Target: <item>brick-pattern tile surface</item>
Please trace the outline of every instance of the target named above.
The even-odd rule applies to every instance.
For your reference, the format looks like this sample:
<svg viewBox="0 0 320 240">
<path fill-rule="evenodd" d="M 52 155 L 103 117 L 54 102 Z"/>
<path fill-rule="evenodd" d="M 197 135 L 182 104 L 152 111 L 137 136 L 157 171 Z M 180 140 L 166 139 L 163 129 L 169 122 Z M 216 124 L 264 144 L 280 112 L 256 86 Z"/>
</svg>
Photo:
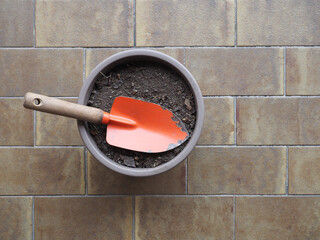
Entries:
<svg viewBox="0 0 320 240">
<path fill-rule="evenodd" d="M 74 119 L 68 118 L 46 113 L 40 112 L 36 112 L 36 145 L 57 145 L 61 146 L 66 145 L 84 145 L 80 137 L 79 132 L 77 126 L 77 121 Z M 76 103 L 78 101 L 75 99 L 65 99 L 61 99 L 67 101 Z"/>
<path fill-rule="evenodd" d="M 31 148 L 0 148 L 0 195 L 20 195 L 37 194 L 41 195 L 52 194 L 84 194 L 84 152 L 83 148 L 43 148 L 39 149 Z"/>
<path fill-rule="evenodd" d="M 35 239 L 72 239 L 85 240 L 94 238 L 97 239 L 114 239 L 127 240 L 132 239 L 132 201 L 131 197 L 92 197 L 88 198 L 82 197 L 65 197 L 59 198 L 37 197 L 34 204 L 35 212 Z"/>
<path fill-rule="evenodd" d="M 0 239 L 7 240 L 11 239 L 18 240 L 32 240 L 32 197 L 21 197 L 17 198 L 13 197 L 0 197 Z"/>
<path fill-rule="evenodd" d="M 320 95 L 320 48 L 289 48 L 286 55 L 287 57 L 286 67 L 287 79 L 287 95 Z"/>
<path fill-rule="evenodd" d="M 186 65 L 197 80 L 201 89 L 203 95 L 283 95 L 283 49 L 271 48 L 266 49 L 258 48 L 199 48 L 201 49 L 192 48 L 186 50 Z"/>
<path fill-rule="evenodd" d="M 35 23 L 36 31 L 36 46 L 40 47 L 61 46 L 86 46 L 84 47 L 95 46 L 104 47 L 111 46 L 133 46 L 133 0 L 115 1 L 102 0 L 93 2 L 84 0 L 72 1 L 56 1 L 36 0 L 36 19 Z"/>
<path fill-rule="evenodd" d="M 247 144 L 252 145 L 287 145 L 302 144 L 311 145 L 320 144 L 320 110 L 319 106 L 320 102 L 320 98 L 252 98 L 248 99 L 237 99 L 237 143 L 243 145 Z"/>
<path fill-rule="evenodd" d="M 253 240 L 257 239 L 261 240 L 278 239 L 297 239 L 301 240 L 316 239 L 320 238 L 320 197 L 307 197 L 303 198 L 299 197 L 295 198 L 291 197 L 281 197 L 277 198 L 273 197 L 244 197 L 242 198 L 236 198 L 236 235 L 238 240 Z"/>
<path fill-rule="evenodd" d="M 25 47 L 29 47 L 33 46 L 33 0 L 1 0 L 0 17 L 0 46 L 13 47 L 19 47 L 23 46 Z"/>
<path fill-rule="evenodd" d="M 135 217 L 136 225 L 135 239 L 139 240 L 150 239 L 232 239 L 233 235 L 232 223 L 233 219 L 233 202 L 232 198 L 196 197 L 152 197 L 136 197 Z"/>
<path fill-rule="evenodd" d="M 136 0 L 136 22 L 137 46 L 179 46 L 192 45 L 190 46 L 212 45 L 229 46 L 234 44 L 234 1 L 230 0 L 223 1 L 213 0 L 202 0 L 200 5 L 198 1 L 192 0 L 178 0 L 174 1 L 166 0 L 159 1 L 155 0 Z"/>
<path fill-rule="evenodd" d="M 320 179 L 320 147 L 293 147 L 289 149 L 289 194 L 320 194 L 320 183 L 319 185 Z"/>
<path fill-rule="evenodd" d="M 26 92 L 31 91 L 48 95 L 59 96 L 77 96 L 82 85 L 83 73 L 83 50 L 79 49 L 0 49 L 0 82 L 1 86 L 0 91 L 0 96 L 23 96 Z"/>
<path fill-rule="evenodd" d="M 160 0 L 101 0 L 97 1 L 25 0 L 0 0 L 0 233 L 0 239 L 184 239 L 262 239 L 297 239 L 302 240 L 319 239 L 320 167 L 320 0 Z M 174 168 L 160 175 L 140 178 L 131 177 L 112 171 L 93 157 L 79 136 L 76 120 L 22 108 L 25 92 L 34 92 L 76 102 L 83 83 L 93 69 L 105 59 L 117 53 L 134 49 L 147 49 L 167 54 L 186 66 L 200 87 L 204 102 L 205 111 L 204 126 L 196 147 L 186 159 Z"/>
<path fill-rule="evenodd" d="M 238 32 L 237 39 L 239 45 L 253 46 L 254 45 L 320 45 L 320 28 L 318 22 L 320 15 L 320 5 L 318 0 L 289 0 L 285 1 L 271 0 L 267 1 L 245 0 L 239 0 L 237 6 L 237 24 Z"/>
<path fill-rule="evenodd" d="M 234 148 L 236 147 L 228 148 L 224 147 L 220 148 L 201 147 L 194 150 L 188 159 L 188 193 L 191 194 L 285 194 L 286 166 L 286 148 Z"/>
<path fill-rule="evenodd" d="M 185 194 L 186 190 L 186 179 L 185 172 L 186 174 L 185 162 L 180 163 L 177 167 L 169 171 L 159 175 L 149 177 L 145 177 L 139 178 L 126 176 L 112 171 L 107 168 L 99 162 L 89 153 L 88 160 L 88 193 L 91 194 Z"/>
</svg>

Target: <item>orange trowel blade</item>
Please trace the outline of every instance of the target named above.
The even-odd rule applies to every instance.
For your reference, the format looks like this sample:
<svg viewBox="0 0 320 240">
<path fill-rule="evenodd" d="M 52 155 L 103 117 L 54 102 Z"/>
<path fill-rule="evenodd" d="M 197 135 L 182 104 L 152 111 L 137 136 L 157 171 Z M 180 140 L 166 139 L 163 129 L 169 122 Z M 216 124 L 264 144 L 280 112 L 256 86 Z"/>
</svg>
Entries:
<svg viewBox="0 0 320 240">
<path fill-rule="evenodd" d="M 107 142 L 111 145 L 126 149 L 142 152 L 154 153 L 168 151 L 178 146 L 188 139 L 189 135 L 187 130 L 182 122 L 168 110 L 163 108 L 159 105 L 127 97 L 122 97 L 122 96 L 115 99 L 110 112 L 110 122 L 108 123 L 106 137 Z M 111 120 L 115 117 L 120 117 L 134 121 L 136 123 L 132 125 L 122 124 Z"/>
</svg>

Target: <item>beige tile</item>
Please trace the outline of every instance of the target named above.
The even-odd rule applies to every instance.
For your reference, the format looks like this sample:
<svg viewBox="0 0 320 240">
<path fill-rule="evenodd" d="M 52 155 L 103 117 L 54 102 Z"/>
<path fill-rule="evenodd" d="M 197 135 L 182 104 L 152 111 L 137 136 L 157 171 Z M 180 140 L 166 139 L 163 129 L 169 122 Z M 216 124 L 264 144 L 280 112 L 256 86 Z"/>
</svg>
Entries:
<svg viewBox="0 0 320 240">
<path fill-rule="evenodd" d="M 208 239 L 212 240 L 219 239 L 233 239 L 233 198 L 211 197 L 167 197 L 161 196 L 157 197 L 151 196 L 149 197 L 136 197 L 135 206 L 135 240 L 154 239 L 201 239 L 203 240 Z"/>
<path fill-rule="evenodd" d="M 29 46 L 33 46 L 33 0 L 1 0 L 0 17 L 0 46 L 22 46 L 26 47 Z"/>
<path fill-rule="evenodd" d="M 186 190 L 185 169 L 185 162 L 183 162 L 173 169 L 169 171 L 162 174 L 150 177 L 145 177 L 139 178 L 126 176 L 115 172 L 109 169 L 96 160 L 91 154 L 88 154 L 88 193 L 91 194 L 185 194 Z"/>
<path fill-rule="evenodd" d="M 234 45 L 234 1 L 230 0 L 223 1 L 213 0 L 203 0 L 200 5 L 197 1 L 189 0 L 174 0 L 176 1 L 164 0 L 160 1 L 154 0 L 137 0 L 136 5 L 136 33 L 138 46 L 181 46 L 190 45 L 194 46 L 205 45 Z"/>
<path fill-rule="evenodd" d="M 318 0 L 292 0 L 284 1 L 272 0 L 268 1 L 242 0 L 237 3 L 237 30 L 238 28 L 237 40 L 239 45 L 319 45 L 320 41 L 320 29 L 318 24 L 320 16 L 320 4 Z"/>
<path fill-rule="evenodd" d="M 77 120 L 69 118 L 41 112 L 36 112 L 36 145 L 83 145 L 77 126 Z M 61 99 L 68 101 L 76 103 L 78 99 Z"/>
<path fill-rule="evenodd" d="M 86 52 L 86 76 L 88 76 L 93 69 L 100 63 L 107 58 L 115 54 L 126 50 L 130 50 L 129 48 L 127 49 L 87 49 Z M 180 62 L 183 63 L 183 49 L 181 48 L 164 48 L 158 49 L 160 48 L 153 49 L 155 48 L 151 48 L 148 50 L 152 50 L 164 53 L 174 58 Z"/>
<path fill-rule="evenodd" d="M 13 239 L 16 240 L 32 240 L 32 197 L 0 197 L 0 239 L 5 240 Z"/>
<path fill-rule="evenodd" d="M 36 194 L 40 195 L 53 194 L 85 194 L 84 171 L 84 152 L 83 148 L 0 148 L 0 195 L 19 195 Z"/>
<path fill-rule="evenodd" d="M 47 95 L 60 96 L 78 96 L 83 82 L 83 50 L 79 49 L 0 49 L 0 82 L 1 86 L 0 91 L 0 96 L 23 96 L 26 92 L 31 91 Z"/>
<path fill-rule="evenodd" d="M 72 1 L 58 1 L 36 0 L 36 46 L 125 46 L 133 46 L 133 0 L 113 1 L 104 0 L 96 1 L 88 1 L 84 0 Z"/>
<path fill-rule="evenodd" d="M 0 99 L 0 123 L 1 121 L 0 130 L 0 145 L 33 145 L 34 140 L 33 139 L 33 111 L 23 108 L 23 99 Z"/>
<path fill-rule="evenodd" d="M 63 197 L 61 198 L 35 198 L 35 239 L 75 239 L 79 240 L 96 239 L 112 239 L 127 240 L 132 239 L 132 197 L 92 197 L 88 198 L 82 197 Z"/>
<path fill-rule="evenodd" d="M 287 79 L 286 77 L 287 95 L 320 95 L 320 58 L 320 48 L 288 48 L 286 56 L 287 60 L 286 65 L 286 71 Z"/>
<path fill-rule="evenodd" d="M 307 240 L 312 239 L 320 239 L 320 198 L 316 197 L 244 197 L 236 198 L 236 240 L 250 240 L 291 239 Z"/>
<path fill-rule="evenodd" d="M 126 50 L 130 50 L 129 48 L 127 49 L 104 49 L 100 48 L 102 49 L 87 49 L 86 52 L 86 77 L 88 77 L 88 76 L 95 67 L 104 60 L 109 57 L 115 54 Z"/>
<path fill-rule="evenodd" d="M 292 145 L 297 144 L 314 145 L 320 143 L 320 111 L 319 106 L 320 102 L 320 98 L 252 98 L 248 99 L 237 99 L 237 144 L 244 145 L 244 144 L 255 145 Z"/>
<path fill-rule="evenodd" d="M 233 98 L 204 98 L 205 110 L 205 114 L 204 125 L 198 144 L 205 144 L 203 145 L 210 144 L 234 144 L 234 107 Z"/>
<path fill-rule="evenodd" d="M 203 95 L 283 95 L 283 49 L 277 48 L 226 48 L 222 49 L 206 48 L 186 48 L 186 66 L 191 72 L 197 81 L 199 85 Z"/>
<path fill-rule="evenodd" d="M 320 194 L 320 147 L 299 147 L 295 148 L 289 148 L 289 194 Z"/>
<path fill-rule="evenodd" d="M 222 148 L 203 147 L 194 149 L 188 159 L 188 193 L 191 194 L 285 194 L 286 168 L 286 148 L 267 148 L 263 147 L 251 148 L 242 148 L 234 147 L 230 148 L 224 147 Z"/>
</svg>

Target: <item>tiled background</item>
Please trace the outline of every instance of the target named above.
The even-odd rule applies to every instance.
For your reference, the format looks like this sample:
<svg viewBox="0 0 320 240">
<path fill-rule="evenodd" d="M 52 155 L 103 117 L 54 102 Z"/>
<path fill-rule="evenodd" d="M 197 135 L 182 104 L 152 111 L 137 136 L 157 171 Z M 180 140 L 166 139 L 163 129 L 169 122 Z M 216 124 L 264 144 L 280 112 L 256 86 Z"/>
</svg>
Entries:
<svg viewBox="0 0 320 240">
<path fill-rule="evenodd" d="M 137 239 L 197 239 L 256 240 L 283 239 L 320 240 L 320 26 L 320 0 L 314 0 L 128 0 L 66 1 L 44 0 L 0 0 L 0 219 L 0 239 Z M 94 159 L 84 147 L 77 131 L 76 121 L 43 113 L 25 110 L 22 106 L 24 92 L 32 91 L 75 101 L 85 78 L 100 61 L 117 52 L 136 47 L 152 48 L 170 55 L 187 66 L 198 82 L 203 94 L 206 109 L 205 126 L 198 145 L 186 161 L 167 173 L 149 178 L 132 178 L 112 172 Z"/>
</svg>

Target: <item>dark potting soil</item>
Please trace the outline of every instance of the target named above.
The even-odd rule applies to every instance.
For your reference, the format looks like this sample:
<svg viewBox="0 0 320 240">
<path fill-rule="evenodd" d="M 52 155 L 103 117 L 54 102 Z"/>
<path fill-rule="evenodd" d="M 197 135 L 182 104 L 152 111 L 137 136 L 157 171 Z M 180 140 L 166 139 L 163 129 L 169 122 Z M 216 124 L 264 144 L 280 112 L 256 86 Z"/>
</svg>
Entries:
<svg viewBox="0 0 320 240">
<path fill-rule="evenodd" d="M 88 106 L 92 106 L 103 110 L 109 112 L 116 97 L 121 96 L 130 97 L 158 104 L 166 108 L 183 121 L 191 137 L 194 128 L 196 115 L 195 102 L 192 92 L 185 81 L 174 71 L 168 67 L 156 62 L 134 62 L 121 65 L 106 73 L 101 73 L 101 76 L 97 80 L 91 94 L 88 102 Z M 88 123 L 89 130 L 99 149 L 108 157 L 119 164 L 130 167 L 137 168 L 150 168 L 155 167 L 169 161 L 182 151 L 188 140 L 178 147 L 169 151 L 158 153 L 143 153 L 120 148 L 109 145 L 106 141 L 106 125 Z"/>
</svg>

